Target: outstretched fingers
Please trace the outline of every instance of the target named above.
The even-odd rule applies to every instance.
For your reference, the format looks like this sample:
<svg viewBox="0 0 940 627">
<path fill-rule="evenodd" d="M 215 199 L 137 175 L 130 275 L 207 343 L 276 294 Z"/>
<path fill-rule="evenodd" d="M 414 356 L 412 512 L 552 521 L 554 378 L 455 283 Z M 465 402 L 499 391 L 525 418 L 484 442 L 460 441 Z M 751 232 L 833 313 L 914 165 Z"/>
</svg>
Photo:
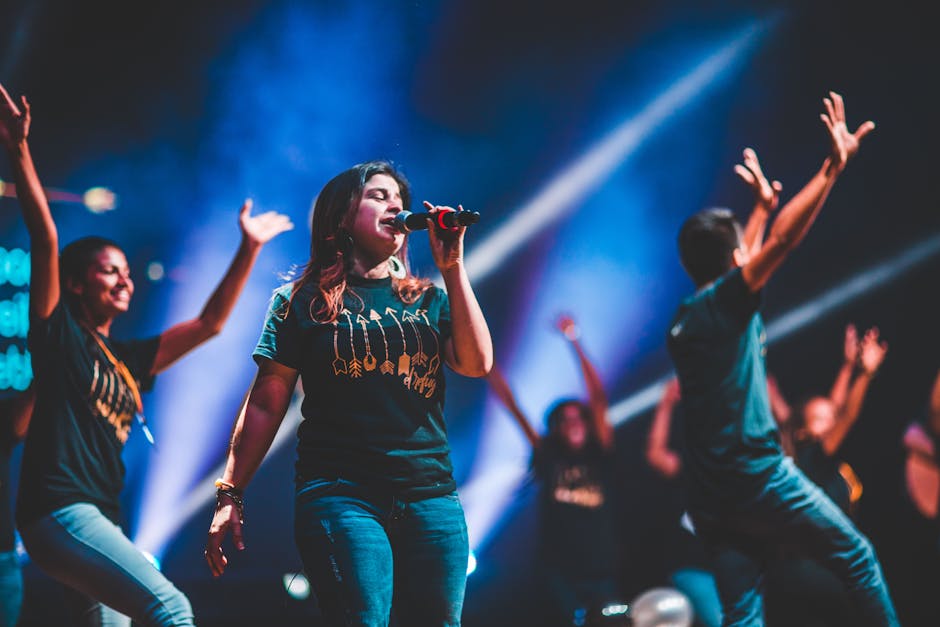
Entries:
<svg viewBox="0 0 940 627">
<path fill-rule="evenodd" d="M 835 106 L 831 97 L 824 97 L 823 101 L 826 112 L 826 114 L 834 126 L 840 119 L 837 114 Z"/>
<path fill-rule="evenodd" d="M 17 117 L 20 113 L 16 106 L 15 102 L 13 100 L 1 83 L 0 86 L 0 97 L 2 97 L 3 105 L 4 105 L 2 109 L 4 113 L 8 112 Z"/>
<path fill-rule="evenodd" d="M 875 123 L 869 120 L 861 124 L 857 130 L 853 134 L 858 142 L 875 128 Z"/>
<path fill-rule="evenodd" d="M 753 186 L 756 181 L 754 174 L 747 168 L 743 165 L 737 163 L 734 167 L 734 171 L 743 181 L 749 185 Z"/>
<path fill-rule="evenodd" d="M 241 207 L 239 215 L 240 219 L 246 219 L 250 214 L 250 212 L 253 206 L 253 200 L 250 198 L 246 198 Z"/>
<path fill-rule="evenodd" d="M 252 217 L 250 213 L 254 203 L 250 198 L 245 200 L 240 210 L 239 221 L 243 234 L 247 237 L 261 244 L 265 244 L 279 234 L 292 229 L 294 225 L 288 216 L 274 211 L 268 211 Z"/>
<path fill-rule="evenodd" d="M 743 164 L 738 164 L 734 166 L 735 173 L 754 190 L 755 195 L 760 203 L 766 208 L 771 211 L 776 208 L 777 198 L 782 188 L 781 182 L 777 181 L 769 182 L 763 172 L 758 158 L 755 151 L 747 147 L 743 152 Z"/>
<path fill-rule="evenodd" d="M 846 118 L 845 116 L 844 101 L 841 95 L 831 90 L 829 93 L 834 110 L 836 115 L 836 119 L 844 122 Z"/>
<path fill-rule="evenodd" d="M 744 165 L 758 176 L 764 176 L 756 153 L 753 149 L 748 147 L 743 150 Z"/>
</svg>

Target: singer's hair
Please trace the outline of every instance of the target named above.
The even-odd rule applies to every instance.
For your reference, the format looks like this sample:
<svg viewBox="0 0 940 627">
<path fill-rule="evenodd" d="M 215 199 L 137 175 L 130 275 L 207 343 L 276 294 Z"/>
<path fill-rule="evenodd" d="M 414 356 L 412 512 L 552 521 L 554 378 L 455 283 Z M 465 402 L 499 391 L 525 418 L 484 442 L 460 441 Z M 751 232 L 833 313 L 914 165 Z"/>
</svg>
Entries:
<svg viewBox="0 0 940 627">
<path fill-rule="evenodd" d="M 681 227 L 678 237 L 678 246 L 682 265 L 698 287 L 716 280 L 733 267 L 733 251 L 741 245 L 741 227 L 730 210 L 723 208 L 710 208 L 698 212 L 687 219 Z"/>
<path fill-rule="evenodd" d="M 352 254 L 353 242 L 347 226 L 355 217 L 367 181 L 375 175 L 386 174 L 399 184 L 403 210 L 409 210 L 411 199 L 410 186 L 406 178 L 391 163 L 384 161 L 371 161 L 356 165 L 334 177 L 325 185 L 316 198 L 311 220 L 310 257 L 302 273 L 292 284 L 291 299 L 307 284 L 316 284 L 317 293 L 310 303 L 309 314 L 314 321 L 329 323 L 336 320 L 343 305 L 343 297 L 347 290 L 347 276 L 353 264 Z M 413 304 L 432 284 L 430 280 L 418 278 L 411 273 L 408 257 L 407 234 L 397 256 L 405 267 L 405 277 L 401 279 L 392 278 L 392 286 L 399 299 L 406 304 Z"/>
<path fill-rule="evenodd" d="M 124 253 L 123 249 L 115 242 L 107 238 L 96 236 L 87 236 L 76 240 L 70 243 L 63 248 L 59 256 L 59 271 L 60 293 L 62 297 L 74 316 L 81 317 L 83 314 L 79 305 L 80 297 L 68 289 L 70 283 L 84 283 L 88 268 L 93 264 L 98 253 L 107 248 L 113 248 Z"/>
</svg>

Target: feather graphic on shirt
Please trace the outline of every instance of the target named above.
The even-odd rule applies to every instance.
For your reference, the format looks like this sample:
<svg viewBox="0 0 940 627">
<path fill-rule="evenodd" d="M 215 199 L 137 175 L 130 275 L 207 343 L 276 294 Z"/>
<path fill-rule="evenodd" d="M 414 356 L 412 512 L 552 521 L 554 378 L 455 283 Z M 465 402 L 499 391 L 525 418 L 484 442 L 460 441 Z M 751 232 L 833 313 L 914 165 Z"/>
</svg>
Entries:
<svg viewBox="0 0 940 627">
<path fill-rule="evenodd" d="M 379 367 L 380 372 L 383 374 L 394 374 L 395 365 L 389 360 L 389 347 L 384 327 L 381 323 L 382 316 L 378 312 L 371 308 L 369 318 L 376 323 L 382 335 L 385 351 L 385 359 Z"/>
<path fill-rule="evenodd" d="M 338 346 L 338 336 L 339 334 L 338 321 L 333 321 L 334 330 L 333 345 L 335 358 L 332 363 L 335 375 L 346 374 L 347 372 L 347 362 L 340 357 Z"/>
<path fill-rule="evenodd" d="M 398 328 L 402 338 L 403 348 L 403 354 L 398 358 L 397 369 L 397 374 L 405 377 L 406 381 L 406 385 L 410 385 L 411 358 L 407 351 L 407 339 L 402 326 L 397 317 L 393 308 L 387 307 L 385 313 L 393 318 Z"/>
<path fill-rule="evenodd" d="M 355 349 L 354 340 L 353 324 L 350 311 L 344 308 L 341 313 L 346 317 L 349 330 L 349 337 L 350 349 L 352 354 L 352 358 L 348 363 L 348 375 L 353 378 L 358 378 L 362 376 L 362 362 L 357 358 Z"/>
<path fill-rule="evenodd" d="M 420 332 L 414 322 L 414 320 L 418 317 L 409 312 L 405 311 L 402 315 L 402 320 L 409 323 L 416 337 L 418 350 L 412 358 L 413 366 L 425 366 L 428 361 L 428 356 L 423 350 L 423 346 Z"/>
<path fill-rule="evenodd" d="M 440 365 L 440 353 L 439 336 L 432 326 L 427 316 L 427 309 L 417 309 L 415 314 L 422 317 L 430 332 L 435 344 L 434 349 L 430 353 L 432 356 L 428 365 L 427 373 L 429 376 L 436 373 Z"/>
<path fill-rule="evenodd" d="M 367 327 L 368 321 L 361 314 L 357 314 L 357 322 L 362 328 L 365 346 L 365 355 L 362 361 L 365 370 L 371 372 L 376 368 L 377 362 L 371 351 L 371 346 Z"/>
</svg>

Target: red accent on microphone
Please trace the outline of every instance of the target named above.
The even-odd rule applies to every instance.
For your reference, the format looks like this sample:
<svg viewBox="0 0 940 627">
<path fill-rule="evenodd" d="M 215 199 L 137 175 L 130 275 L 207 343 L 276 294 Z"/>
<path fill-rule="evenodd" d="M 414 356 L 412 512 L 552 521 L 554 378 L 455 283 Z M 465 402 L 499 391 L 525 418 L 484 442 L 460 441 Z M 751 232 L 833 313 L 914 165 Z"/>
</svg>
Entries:
<svg viewBox="0 0 940 627">
<path fill-rule="evenodd" d="M 454 226 L 447 226 L 444 222 L 444 215 L 450 213 L 455 213 L 455 210 L 451 209 L 442 209 L 437 212 L 437 224 L 440 229 L 447 231 L 457 231 L 459 228 L 459 226 L 455 224 Z"/>
</svg>

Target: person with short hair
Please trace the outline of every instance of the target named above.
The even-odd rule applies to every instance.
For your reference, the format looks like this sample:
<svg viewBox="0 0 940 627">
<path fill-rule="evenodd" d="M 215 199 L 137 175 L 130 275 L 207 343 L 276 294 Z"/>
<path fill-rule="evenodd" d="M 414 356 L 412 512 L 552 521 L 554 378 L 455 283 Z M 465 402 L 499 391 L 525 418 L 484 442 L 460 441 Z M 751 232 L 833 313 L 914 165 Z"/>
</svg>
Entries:
<svg viewBox="0 0 940 627">
<path fill-rule="evenodd" d="M 783 452 L 768 398 L 765 364 L 766 332 L 759 312 L 763 287 L 810 229 L 832 187 L 874 124 L 866 121 L 853 133 L 848 130 L 842 96 L 830 91 L 821 117 L 829 133 L 832 150 L 817 173 L 779 212 L 764 242 L 760 237 L 749 247 L 742 246 L 743 229 L 728 209 L 708 209 L 694 214 L 684 222 L 677 237 L 681 261 L 698 290 L 680 304 L 667 333 L 667 346 L 681 386 L 685 443 L 683 464 L 692 521 L 709 554 L 722 603 L 723 626 L 763 624 L 760 585 L 767 561 L 782 542 L 795 544 L 839 575 L 851 592 L 858 625 L 898 625 L 898 621 L 874 549 L 843 512 L 799 471 Z M 757 160 L 746 154 L 743 166 L 757 195 L 776 193 L 763 174 Z"/>
</svg>

